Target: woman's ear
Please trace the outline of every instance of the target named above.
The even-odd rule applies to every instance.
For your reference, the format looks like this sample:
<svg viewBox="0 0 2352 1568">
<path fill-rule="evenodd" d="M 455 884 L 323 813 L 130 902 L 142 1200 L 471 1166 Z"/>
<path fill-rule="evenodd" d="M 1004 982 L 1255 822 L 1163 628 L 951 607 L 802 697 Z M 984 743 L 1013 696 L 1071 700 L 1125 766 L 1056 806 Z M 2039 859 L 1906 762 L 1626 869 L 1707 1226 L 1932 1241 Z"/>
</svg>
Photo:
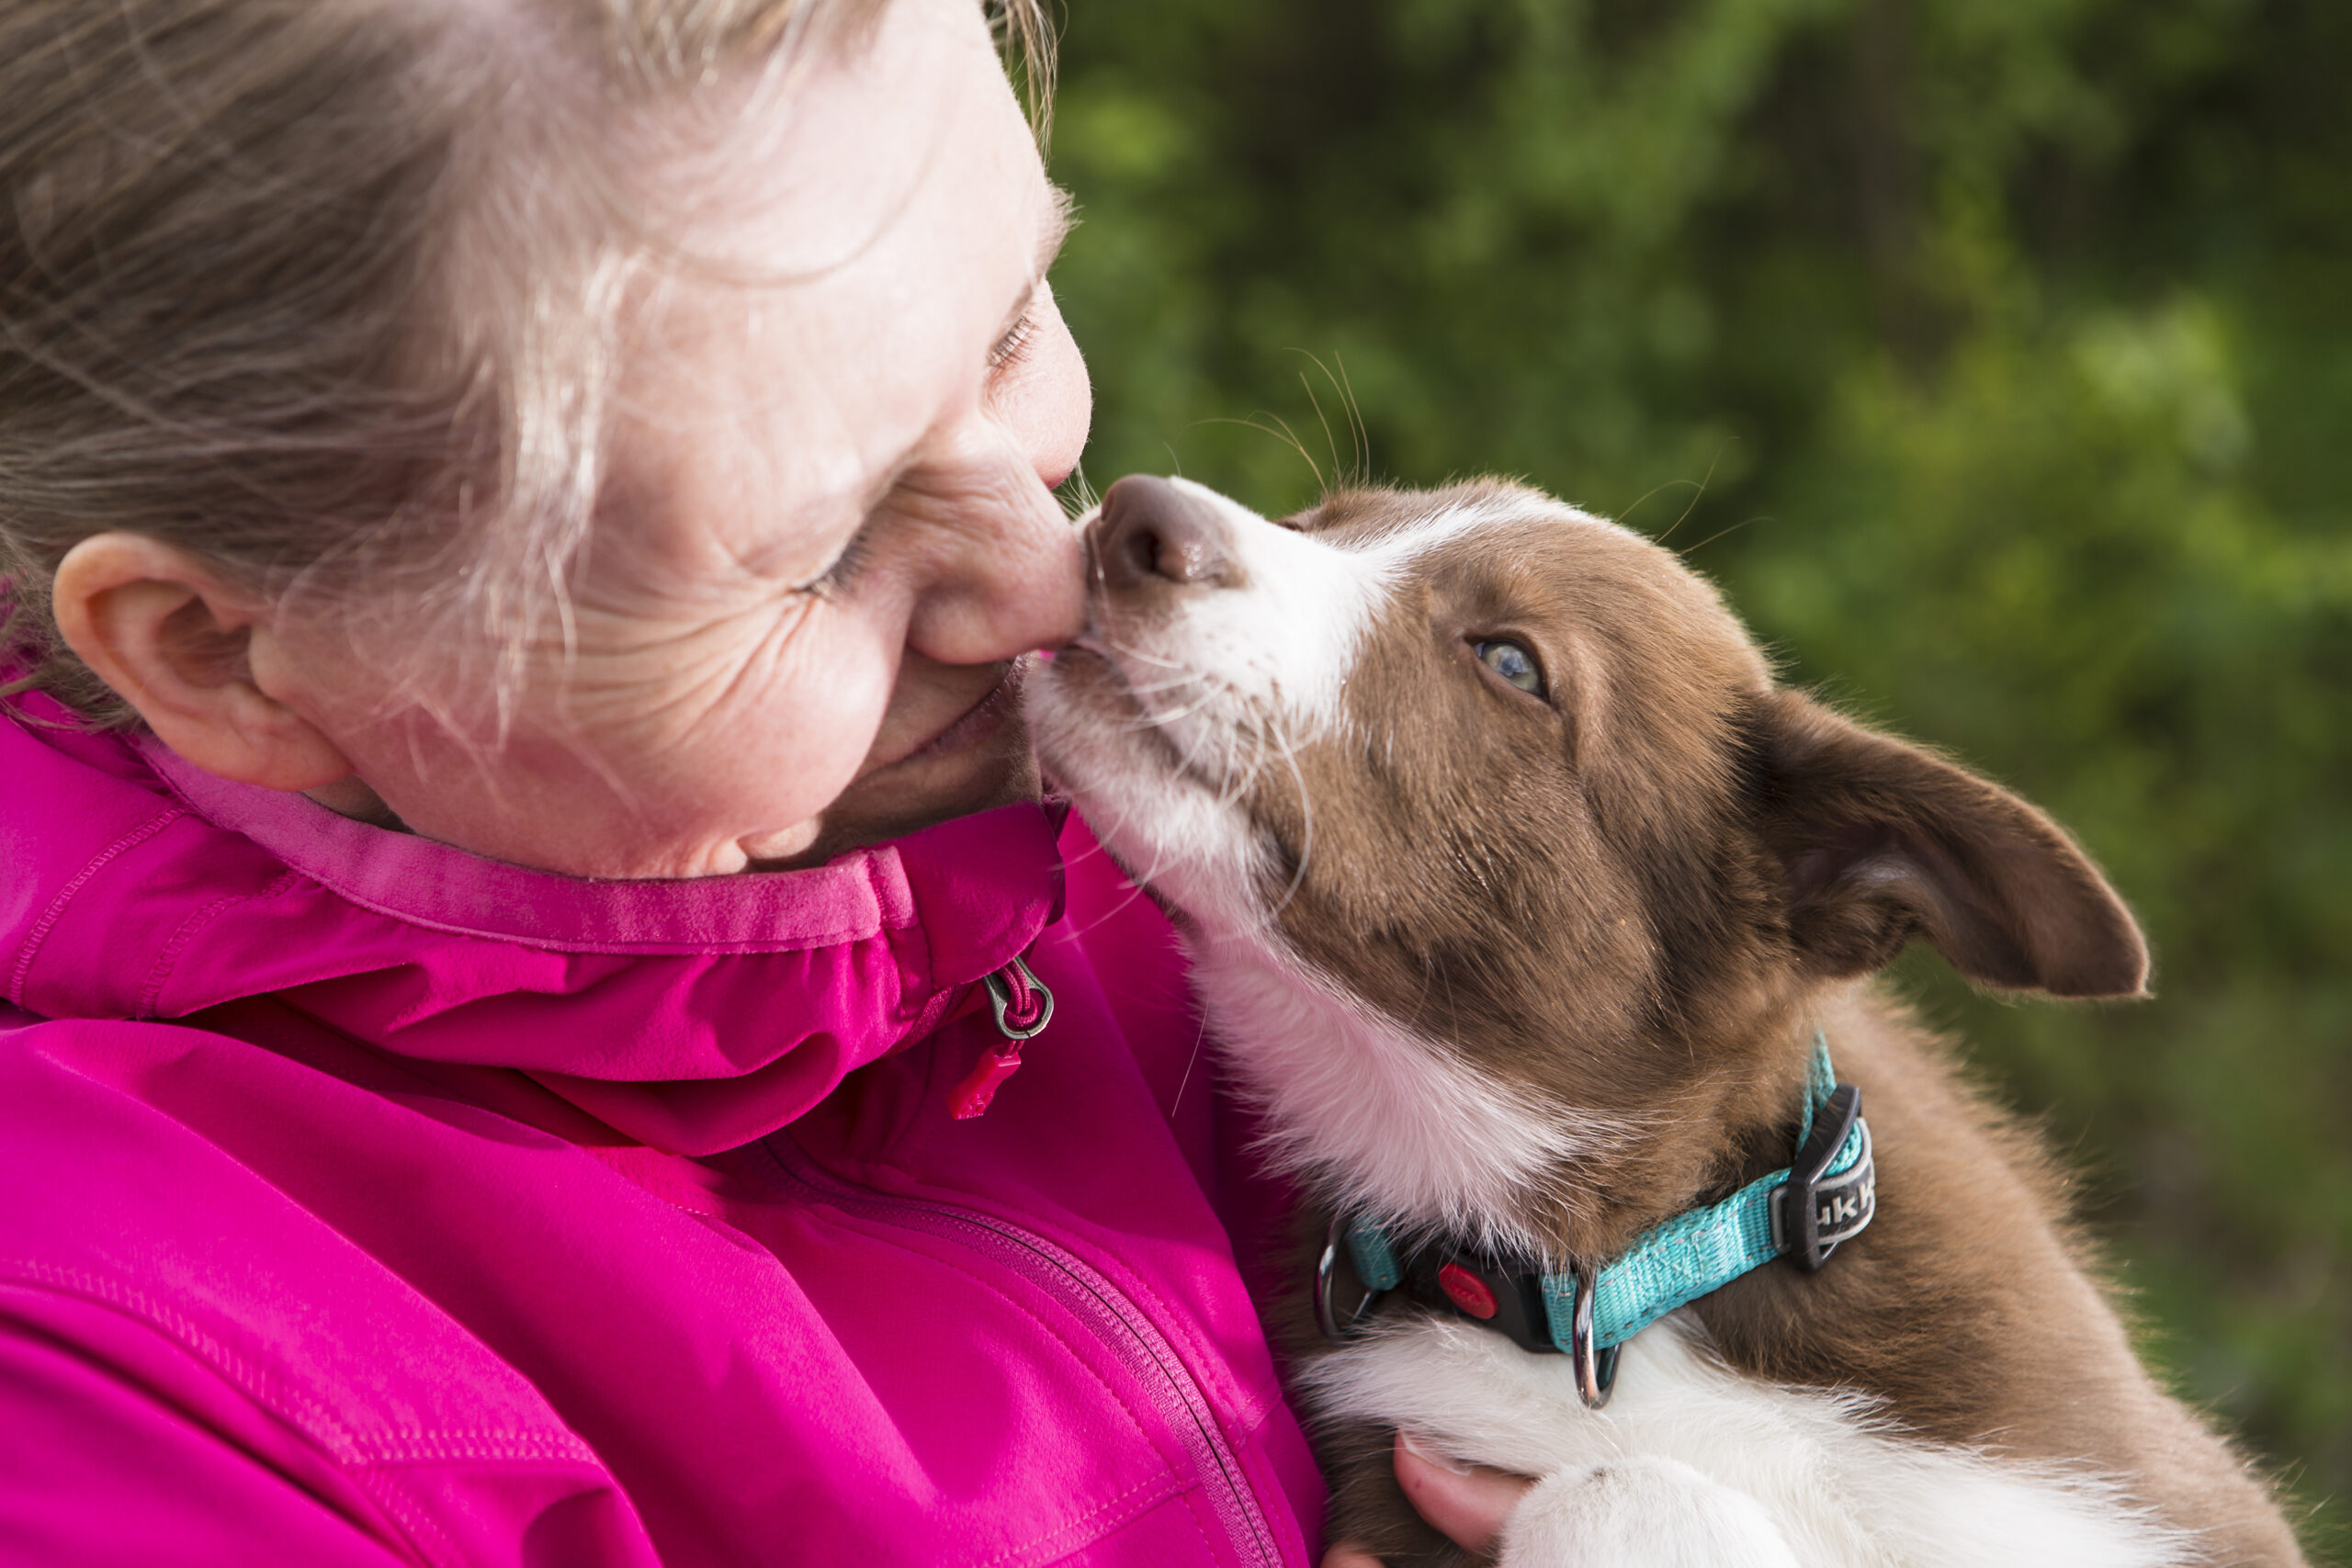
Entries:
<svg viewBox="0 0 2352 1568">
<path fill-rule="evenodd" d="M 2119 897 L 2067 834 L 2025 801 L 1937 756 L 1863 728 L 1796 693 L 1774 691 L 1764 699 L 1757 716 L 1757 808 L 1760 831 L 1781 865 L 1787 927 L 1809 967 L 1826 977 L 1860 975 L 1883 967 L 1915 934 L 1931 942 L 1962 975 L 1983 986 L 2072 997 L 2131 997 L 2143 994 L 2149 958 L 2140 931 Z"/>
<path fill-rule="evenodd" d="M 112 532 L 84 540 L 68 552 L 55 574 L 52 604 L 59 630 L 76 656 L 137 711 L 161 741 L 187 761 L 220 777 L 285 790 L 312 790 L 346 778 L 354 770 L 334 743 L 256 680 L 256 665 L 283 669 L 284 658 L 256 660 L 256 642 L 272 638 L 266 601 L 235 586 L 188 553 L 142 535 Z"/>
</svg>

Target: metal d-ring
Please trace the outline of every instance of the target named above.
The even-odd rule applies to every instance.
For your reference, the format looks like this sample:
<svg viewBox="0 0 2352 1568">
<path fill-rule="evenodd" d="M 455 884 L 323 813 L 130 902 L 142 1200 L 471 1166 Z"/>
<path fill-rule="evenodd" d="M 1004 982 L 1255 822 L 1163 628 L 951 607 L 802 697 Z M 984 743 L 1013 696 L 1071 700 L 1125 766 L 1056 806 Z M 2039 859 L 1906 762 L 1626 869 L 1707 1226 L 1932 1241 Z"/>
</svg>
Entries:
<svg viewBox="0 0 2352 1568">
<path fill-rule="evenodd" d="M 1577 1391 L 1585 1406 L 1595 1411 L 1606 1405 L 1611 1393 L 1621 1346 L 1597 1348 L 1594 1339 L 1594 1304 L 1597 1294 L 1597 1270 L 1579 1269 L 1576 1273 L 1576 1301 L 1572 1322 L 1570 1351 Z"/>
<path fill-rule="evenodd" d="M 1352 1337 L 1386 1292 L 1368 1289 L 1363 1299 L 1343 1324 L 1340 1319 L 1334 1297 L 1337 1264 L 1344 1245 L 1349 1222 L 1343 1214 L 1335 1214 L 1328 1225 L 1325 1244 L 1318 1258 L 1314 1278 L 1313 1304 L 1318 1329 L 1329 1341 L 1343 1342 Z"/>
</svg>

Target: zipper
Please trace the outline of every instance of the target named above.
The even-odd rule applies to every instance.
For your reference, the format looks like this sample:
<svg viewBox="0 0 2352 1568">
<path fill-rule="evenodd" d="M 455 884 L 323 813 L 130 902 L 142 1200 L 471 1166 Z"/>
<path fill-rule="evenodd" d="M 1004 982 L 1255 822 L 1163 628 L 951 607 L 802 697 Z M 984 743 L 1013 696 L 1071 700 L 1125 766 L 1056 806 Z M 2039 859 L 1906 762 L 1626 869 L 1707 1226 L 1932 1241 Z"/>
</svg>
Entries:
<svg viewBox="0 0 2352 1568">
<path fill-rule="evenodd" d="M 893 1198 L 846 1183 L 823 1169 L 784 1131 L 762 1140 L 761 1145 L 788 1181 L 831 1205 L 891 1225 L 957 1243 L 989 1258 L 1064 1304 L 1111 1349 L 1135 1382 L 1153 1393 L 1153 1407 L 1184 1447 L 1227 1533 L 1248 1562 L 1280 1568 L 1281 1560 L 1259 1503 L 1197 1382 L 1158 1327 L 1102 1274 L 1048 1239 L 990 1215 L 936 1201 Z"/>
<path fill-rule="evenodd" d="M 1017 954 L 1004 967 L 983 977 L 1001 1041 L 981 1055 L 972 1070 L 950 1095 L 950 1112 L 956 1120 L 968 1120 L 986 1113 L 1000 1085 L 1020 1067 L 1023 1044 L 1046 1030 L 1054 1016 L 1055 996 Z"/>
</svg>

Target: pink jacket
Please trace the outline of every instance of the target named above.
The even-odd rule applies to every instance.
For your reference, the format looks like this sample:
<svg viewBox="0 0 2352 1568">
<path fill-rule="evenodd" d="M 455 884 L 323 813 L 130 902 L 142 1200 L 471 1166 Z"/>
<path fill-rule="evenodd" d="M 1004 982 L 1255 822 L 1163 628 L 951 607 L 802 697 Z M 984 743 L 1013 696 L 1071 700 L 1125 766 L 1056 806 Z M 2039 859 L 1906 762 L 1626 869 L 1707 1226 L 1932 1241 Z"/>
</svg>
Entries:
<svg viewBox="0 0 2352 1568">
<path fill-rule="evenodd" d="M 0 1563 L 346 1564 L 1302 1564 L 1311 1560 L 1321 1485 L 1275 1378 L 1220 1212 L 1244 1233 L 1269 1206 L 1240 1170 L 1230 1111 L 1217 1104 L 1168 926 L 1072 826 L 1027 806 L 951 823 L 810 872 L 663 884 L 587 883 L 489 862 L 199 773 L 154 745 L 0 722 Z M 999 1036 L 974 982 L 1023 953 L 1057 997 L 1057 1017 L 978 1120 L 952 1119 L 951 1094 Z"/>
</svg>

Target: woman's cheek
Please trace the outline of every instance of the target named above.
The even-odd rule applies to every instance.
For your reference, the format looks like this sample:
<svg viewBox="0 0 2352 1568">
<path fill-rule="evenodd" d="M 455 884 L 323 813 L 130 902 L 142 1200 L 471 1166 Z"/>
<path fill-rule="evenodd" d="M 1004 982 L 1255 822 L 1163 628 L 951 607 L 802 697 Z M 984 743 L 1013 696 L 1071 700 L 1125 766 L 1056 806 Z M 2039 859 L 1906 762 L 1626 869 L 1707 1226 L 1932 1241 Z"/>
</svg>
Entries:
<svg viewBox="0 0 2352 1568">
<path fill-rule="evenodd" d="M 745 710 L 715 726 L 707 739 L 718 748 L 710 765 L 736 776 L 742 814 L 756 830 L 796 828 L 823 812 L 856 777 L 882 725 L 894 683 L 899 646 L 865 619 L 829 605 L 827 613 L 811 617 Z"/>
</svg>

